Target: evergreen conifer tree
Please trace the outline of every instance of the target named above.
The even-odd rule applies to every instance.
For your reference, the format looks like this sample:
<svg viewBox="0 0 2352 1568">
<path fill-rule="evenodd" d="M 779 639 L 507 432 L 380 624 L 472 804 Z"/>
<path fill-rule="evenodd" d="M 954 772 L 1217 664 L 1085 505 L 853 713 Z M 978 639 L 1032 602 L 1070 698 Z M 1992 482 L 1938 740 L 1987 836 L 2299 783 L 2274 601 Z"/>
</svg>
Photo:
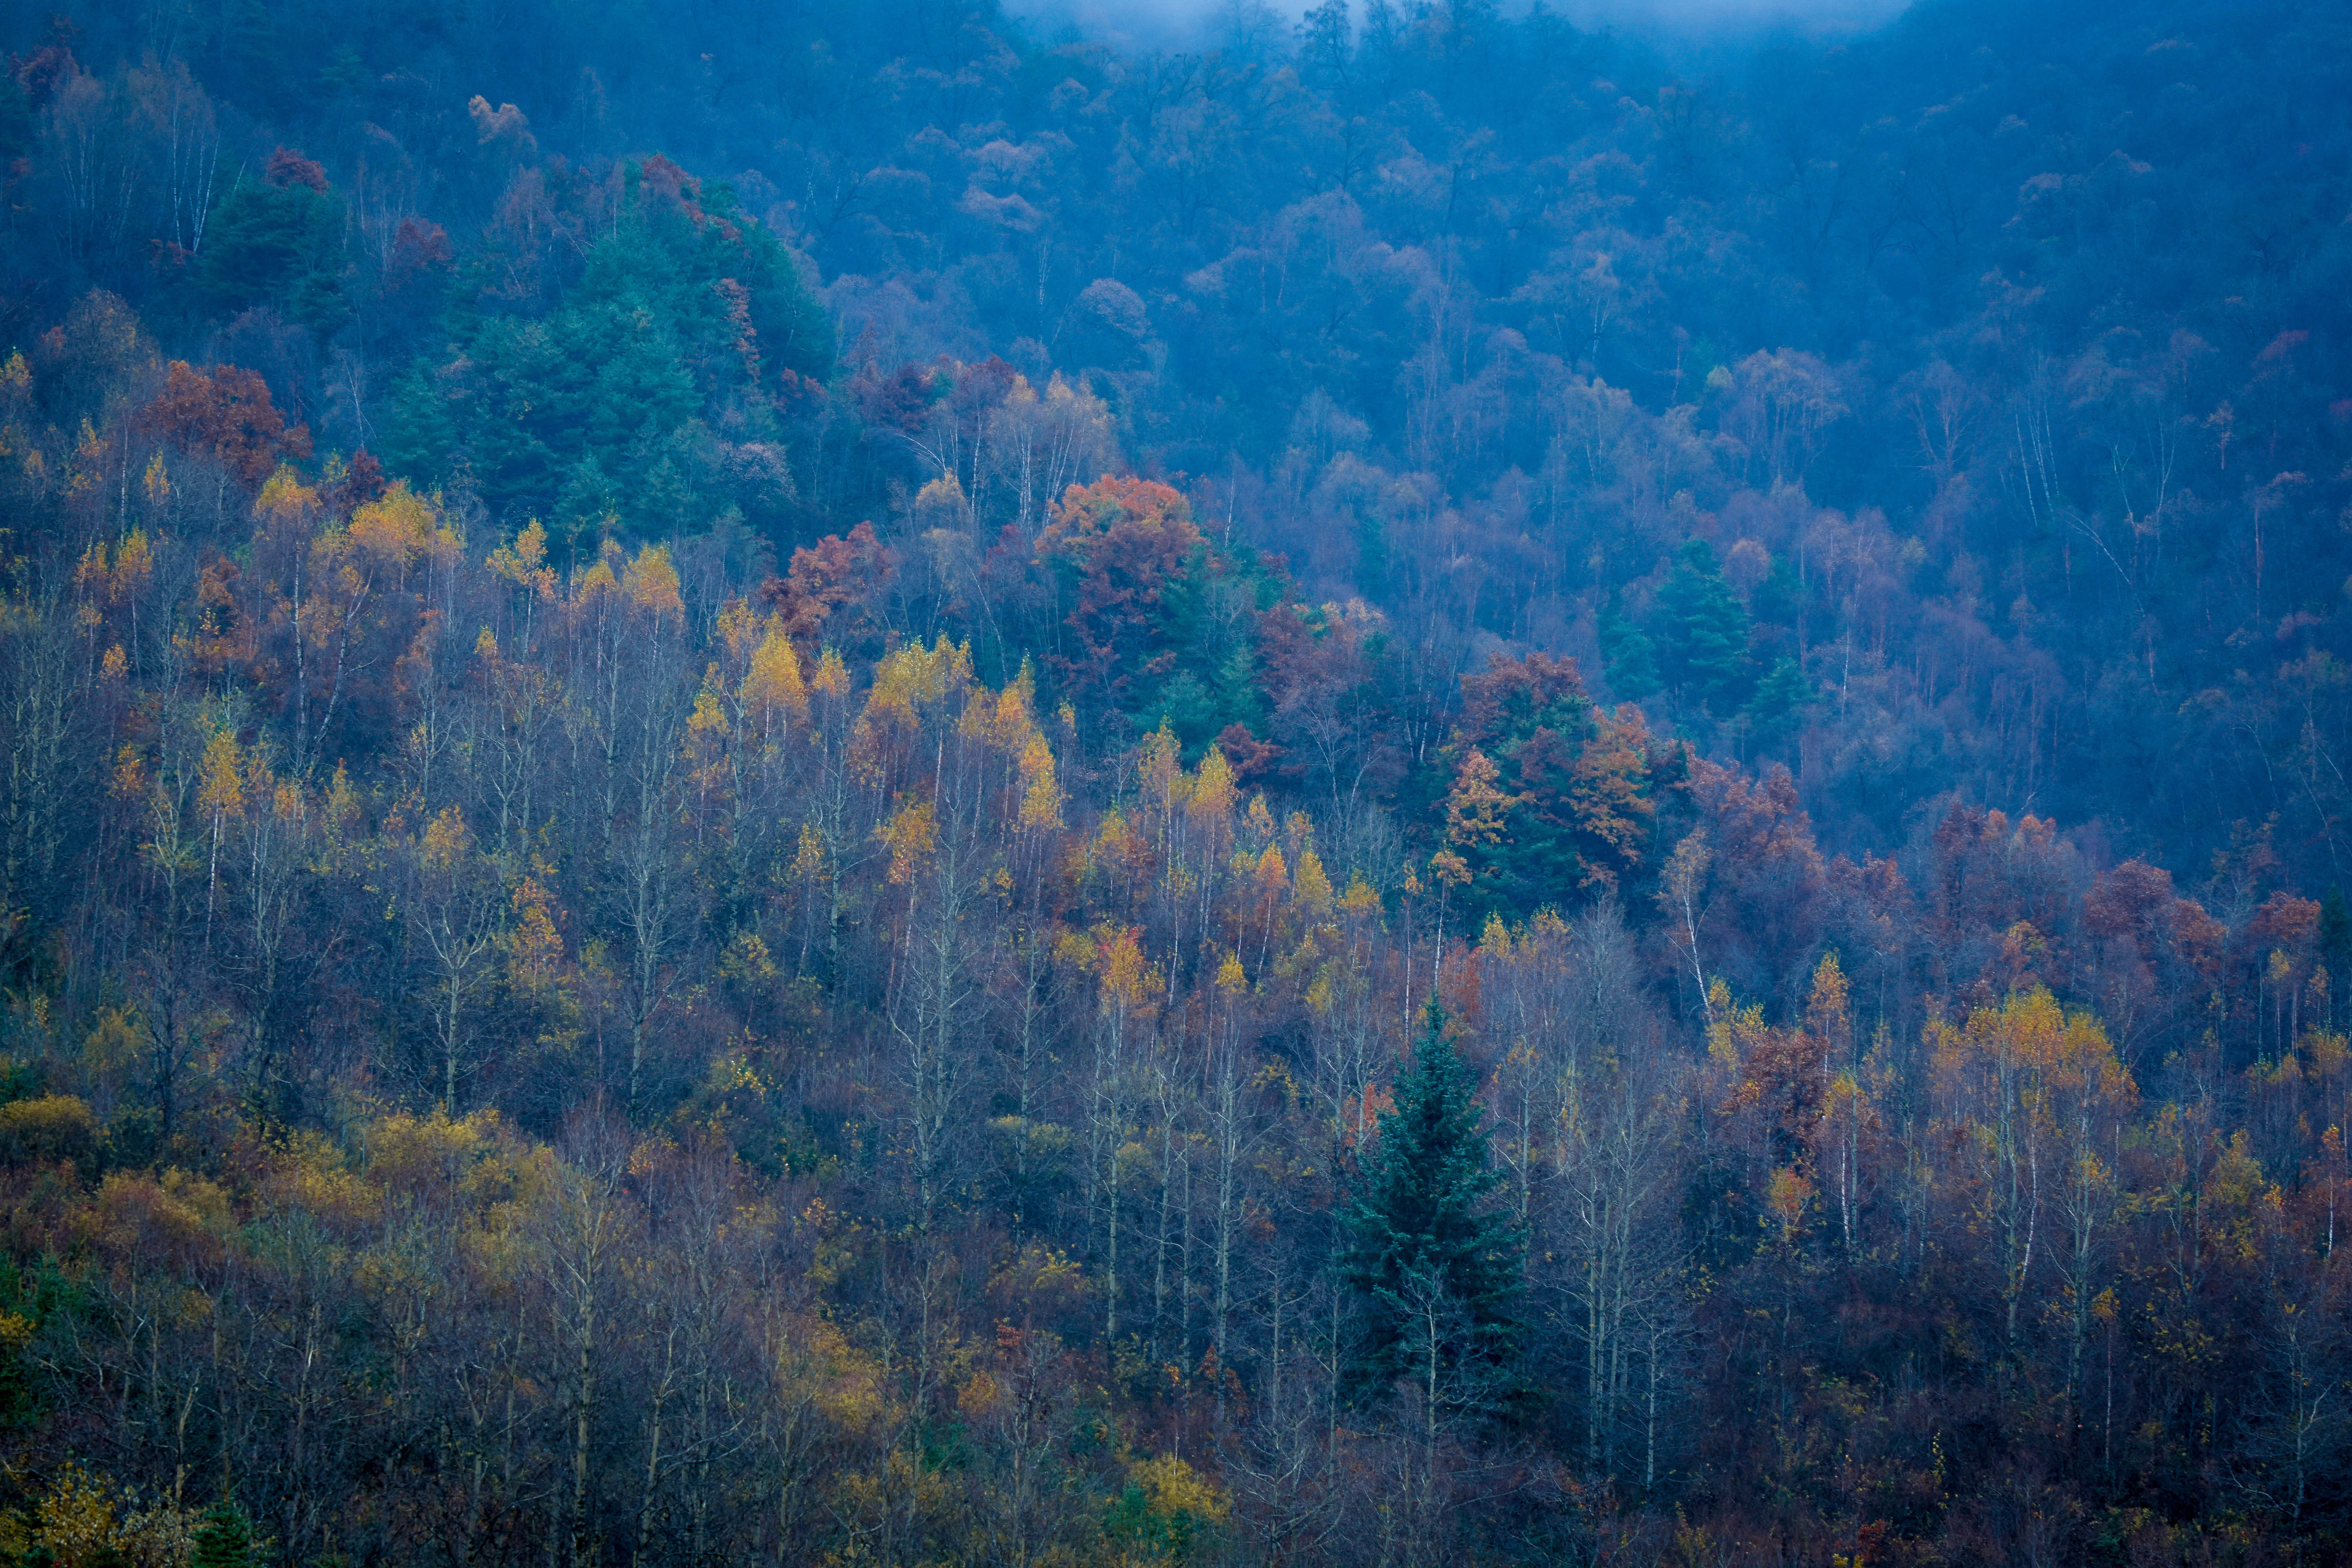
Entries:
<svg viewBox="0 0 2352 1568">
<path fill-rule="evenodd" d="M 232 1499 L 225 1494 L 206 1510 L 192 1534 L 191 1568 L 255 1568 L 257 1559 L 249 1521 Z"/>
<path fill-rule="evenodd" d="M 1640 701 L 1656 693 L 1661 688 L 1651 638 L 1623 614 L 1613 590 L 1599 616 L 1599 638 L 1610 688 L 1618 701 Z"/>
<path fill-rule="evenodd" d="M 1651 630 L 1658 649 L 1659 674 L 1668 687 L 1707 704 L 1719 716 L 1734 710 L 1748 679 L 1749 614 L 1725 577 L 1712 548 L 1704 539 L 1687 540 L 1670 575 L 1657 594 Z"/>
<path fill-rule="evenodd" d="M 1437 1384 L 1438 1401 L 1465 1411 L 1493 1411 L 1513 1397 L 1524 1237 L 1489 1199 L 1498 1183 L 1467 1064 L 1445 1031 L 1445 1011 L 1432 996 L 1412 1062 L 1395 1086 L 1393 1105 L 1378 1121 L 1379 1135 L 1349 1218 L 1351 1238 L 1342 1267 L 1365 1304 L 1363 1329 L 1351 1366 L 1351 1380 L 1360 1396 L 1384 1391 L 1400 1378 Z"/>
<path fill-rule="evenodd" d="M 1812 700 L 1811 686 L 1795 659 L 1782 657 L 1768 670 L 1742 711 L 1754 742 L 1769 746 L 1795 728 L 1798 711 Z"/>
</svg>

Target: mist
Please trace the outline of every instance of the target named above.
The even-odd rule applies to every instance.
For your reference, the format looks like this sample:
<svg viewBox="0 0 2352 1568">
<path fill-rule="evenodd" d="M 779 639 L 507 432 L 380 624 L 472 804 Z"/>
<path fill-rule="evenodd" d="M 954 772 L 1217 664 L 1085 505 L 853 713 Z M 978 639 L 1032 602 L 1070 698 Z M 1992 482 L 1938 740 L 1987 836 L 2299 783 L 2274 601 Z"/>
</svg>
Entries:
<svg viewBox="0 0 2352 1568">
<path fill-rule="evenodd" d="M 1551 8 L 1581 29 L 1611 31 L 1669 45 L 1719 44 L 1774 34 L 1826 38 L 1862 34 L 1890 22 L 1906 8 L 1906 0 L 1570 0 Z M 1296 0 L 1267 5 L 1250 0 L 1018 0 L 1006 8 L 1048 38 L 1086 39 L 1124 50 L 1285 44 L 1308 6 Z M 1351 21 L 1361 23 L 1361 4 L 1350 4 Z M 1506 7 L 1507 16 L 1525 14 L 1524 3 Z"/>
</svg>

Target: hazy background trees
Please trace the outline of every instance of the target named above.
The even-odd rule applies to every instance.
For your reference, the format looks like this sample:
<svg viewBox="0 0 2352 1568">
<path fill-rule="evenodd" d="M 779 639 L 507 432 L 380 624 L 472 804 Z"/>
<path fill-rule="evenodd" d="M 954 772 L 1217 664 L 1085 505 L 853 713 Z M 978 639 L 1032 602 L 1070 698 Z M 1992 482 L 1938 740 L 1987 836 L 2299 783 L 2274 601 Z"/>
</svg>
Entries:
<svg viewBox="0 0 2352 1568">
<path fill-rule="evenodd" d="M 100 8 L 0 19 L 0 504 L 8 518 L 0 641 L 0 1413 L 8 1457 L 0 1552 L 48 1561 L 1197 1561 L 2323 1560 L 2344 1546 L 2347 910 L 2341 896 L 2347 132 L 2339 9 L 1920 7 L 1872 37 L 1677 49 L 1475 5 L 1225 12 L 1189 47 L 1129 55 L 975 6 L 745 7 Z"/>
</svg>

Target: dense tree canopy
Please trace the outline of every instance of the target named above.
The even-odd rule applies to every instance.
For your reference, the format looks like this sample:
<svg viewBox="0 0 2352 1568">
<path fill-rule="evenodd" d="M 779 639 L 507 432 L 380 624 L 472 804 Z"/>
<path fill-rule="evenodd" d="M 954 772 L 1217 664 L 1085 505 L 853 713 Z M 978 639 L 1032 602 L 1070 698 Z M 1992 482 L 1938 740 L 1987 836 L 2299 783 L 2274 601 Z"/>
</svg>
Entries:
<svg viewBox="0 0 2352 1568">
<path fill-rule="evenodd" d="M 1479 0 L 1223 7 L 1163 47 L 1126 49 L 962 0 L 173 7 L 138 1 L 0 16 L 0 1563 L 2329 1563 L 2352 1551 L 2352 1277 L 2345 1273 L 2352 710 L 2352 22 L 2342 5 L 1924 3 L 1867 35 L 1643 39 Z"/>
</svg>

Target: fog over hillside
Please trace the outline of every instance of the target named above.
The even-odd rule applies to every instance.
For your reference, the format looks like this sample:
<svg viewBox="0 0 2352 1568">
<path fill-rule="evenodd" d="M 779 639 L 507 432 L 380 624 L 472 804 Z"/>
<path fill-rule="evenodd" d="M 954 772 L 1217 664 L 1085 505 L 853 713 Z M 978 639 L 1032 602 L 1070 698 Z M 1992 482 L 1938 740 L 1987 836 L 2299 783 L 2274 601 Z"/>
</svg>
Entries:
<svg viewBox="0 0 2352 1568">
<path fill-rule="evenodd" d="M 1580 28 L 1633 34 L 1672 50 L 1751 43 L 1760 36 L 1783 33 L 1813 37 L 1845 37 L 1883 26 L 1905 9 L 1901 0 L 1582 0 L 1549 8 Z M 1275 5 L 1180 0 L 1036 0 L 1007 6 L 1007 12 L 1042 37 L 1082 37 L 1129 50 L 1232 47 L 1238 39 L 1277 38 L 1296 28 L 1309 7 L 1299 4 Z M 1520 16 L 1523 8 L 1504 7 L 1506 16 Z"/>
<path fill-rule="evenodd" d="M 1581 8 L 1470 1 L 1027 10 L 986 0 L 65 1 L 0 15 L 0 1568 L 701 1568 L 2066 1564 L 2279 1568 L 2352 1558 L 2352 5 L 2056 0 Z"/>
</svg>

